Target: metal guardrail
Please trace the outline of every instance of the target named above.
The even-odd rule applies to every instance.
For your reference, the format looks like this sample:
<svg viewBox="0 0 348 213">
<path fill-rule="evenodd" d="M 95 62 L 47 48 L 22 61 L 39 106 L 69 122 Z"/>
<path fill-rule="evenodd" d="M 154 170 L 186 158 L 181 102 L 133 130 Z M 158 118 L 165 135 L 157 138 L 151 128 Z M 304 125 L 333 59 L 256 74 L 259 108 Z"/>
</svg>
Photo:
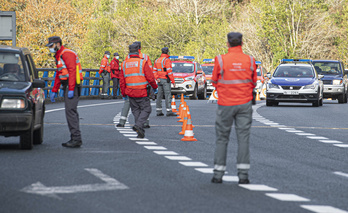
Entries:
<svg viewBox="0 0 348 213">
<path fill-rule="evenodd" d="M 84 69 L 82 70 L 83 74 L 83 81 L 81 87 L 82 87 L 81 92 L 81 96 L 98 96 L 102 87 L 101 80 L 102 82 L 102 77 L 100 77 L 99 72 L 98 74 L 99 69 Z M 52 91 L 56 74 L 56 69 L 54 68 L 37 68 L 38 74 L 41 79 L 45 81 L 45 89 L 44 87 L 45 98 L 49 97 L 48 96 Z M 107 91 L 108 95 L 113 95 L 112 84 Z M 58 97 L 63 97 L 64 93 L 62 89 L 60 88 L 58 92 Z M 119 95 L 120 91 L 118 88 L 117 95 Z M 55 73 L 52 75 L 50 75 L 50 73 Z"/>
</svg>

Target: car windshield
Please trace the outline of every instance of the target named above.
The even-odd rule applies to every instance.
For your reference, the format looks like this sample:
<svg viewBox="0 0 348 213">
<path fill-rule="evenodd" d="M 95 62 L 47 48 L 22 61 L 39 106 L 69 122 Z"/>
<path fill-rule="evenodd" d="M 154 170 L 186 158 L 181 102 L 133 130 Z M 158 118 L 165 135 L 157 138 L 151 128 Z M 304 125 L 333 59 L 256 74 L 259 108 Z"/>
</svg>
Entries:
<svg viewBox="0 0 348 213">
<path fill-rule="evenodd" d="M 213 70 L 214 66 L 202 66 L 202 68 L 205 74 L 210 75 L 212 75 Z"/>
<path fill-rule="evenodd" d="M 0 81 L 25 81 L 25 77 L 24 72 L 22 61 L 19 54 L 16 53 L 0 52 Z"/>
<path fill-rule="evenodd" d="M 306 66 L 279 66 L 276 70 L 273 76 L 276 77 L 285 77 L 304 78 L 312 78 L 315 76 L 314 69 L 313 71 L 312 67 Z"/>
<path fill-rule="evenodd" d="M 172 71 L 175 73 L 193 73 L 194 71 L 194 64 L 192 63 L 183 63 L 173 62 L 172 65 Z"/>
<path fill-rule="evenodd" d="M 337 62 L 314 62 L 313 64 L 318 74 L 331 75 L 337 75 L 341 74 L 340 64 Z"/>
</svg>

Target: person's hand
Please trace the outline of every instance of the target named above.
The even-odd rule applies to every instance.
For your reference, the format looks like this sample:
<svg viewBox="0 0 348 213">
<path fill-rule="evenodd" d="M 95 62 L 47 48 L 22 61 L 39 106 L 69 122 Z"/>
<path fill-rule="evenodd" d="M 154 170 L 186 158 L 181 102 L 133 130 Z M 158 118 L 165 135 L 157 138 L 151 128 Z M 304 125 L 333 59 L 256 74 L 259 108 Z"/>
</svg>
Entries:
<svg viewBox="0 0 348 213">
<path fill-rule="evenodd" d="M 50 93 L 50 98 L 51 102 L 55 102 L 55 97 L 57 93 L 53 92 Z"/>
<path fill-rule="evenodd" d="M 123 100 L 128 100 L 128 96 L 124 96 L 126 97 L 123 97 Z"/>
<path fill-rule="evenodd" d="M 71 92 L 69 89 L 68 94 L 68 98 L 71 99 L 74 97 L 74 91 L 72 90 Z"/>
<path fill-rule="evenodd" d="M 160 81 L 159 77 L 157 80 L 158 84 Z"/>
<path fill-rule="evenodd" d="M 158 89 L 154 89 L 154 94 L 157 94 L 158 93 Z"/>
</svg>

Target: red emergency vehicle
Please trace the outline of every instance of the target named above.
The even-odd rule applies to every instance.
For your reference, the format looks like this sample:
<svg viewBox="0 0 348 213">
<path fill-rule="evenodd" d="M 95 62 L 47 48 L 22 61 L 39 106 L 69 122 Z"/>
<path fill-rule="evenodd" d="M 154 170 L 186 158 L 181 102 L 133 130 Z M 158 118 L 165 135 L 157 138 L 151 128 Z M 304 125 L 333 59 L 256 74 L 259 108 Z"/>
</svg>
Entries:
<svg viewBox="0 0 348 213">
<path fill-rule="evenodd" d="M 212 74 L 214 67 L 214 59 L 203 59 L 203 62 L 202 67 L 206 77 L 207 83 L 207 93 L 210 94 L 214 91 L 215 87 L 213 86 L 211 82 Z"/>
</svg>

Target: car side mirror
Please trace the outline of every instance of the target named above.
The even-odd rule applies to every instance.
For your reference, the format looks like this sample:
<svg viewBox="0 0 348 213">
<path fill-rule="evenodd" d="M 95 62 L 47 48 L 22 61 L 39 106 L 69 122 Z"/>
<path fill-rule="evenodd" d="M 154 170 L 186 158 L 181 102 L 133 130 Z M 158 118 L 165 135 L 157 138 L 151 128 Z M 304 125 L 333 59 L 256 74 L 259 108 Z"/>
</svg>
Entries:
<svg viewBox="0 0 348 213">
<path fill-rule="evenodd" d="M 318 77 L 320 79 L 324 78 L 324 75 L 319 74 Z"/>
<path fill-rule="evenodd" d="M 271 74 L 269 72 L 268 74 L 267 72 L 266 77 L 270 79 L 271 78 Z"/>
<path fill-rule="evenodd" d="M 32 87 L 35 88 L 45 88 L 45 81 L 37 79 L 33 79 L 35 80 L 32 82 Z"/>
</svg>

